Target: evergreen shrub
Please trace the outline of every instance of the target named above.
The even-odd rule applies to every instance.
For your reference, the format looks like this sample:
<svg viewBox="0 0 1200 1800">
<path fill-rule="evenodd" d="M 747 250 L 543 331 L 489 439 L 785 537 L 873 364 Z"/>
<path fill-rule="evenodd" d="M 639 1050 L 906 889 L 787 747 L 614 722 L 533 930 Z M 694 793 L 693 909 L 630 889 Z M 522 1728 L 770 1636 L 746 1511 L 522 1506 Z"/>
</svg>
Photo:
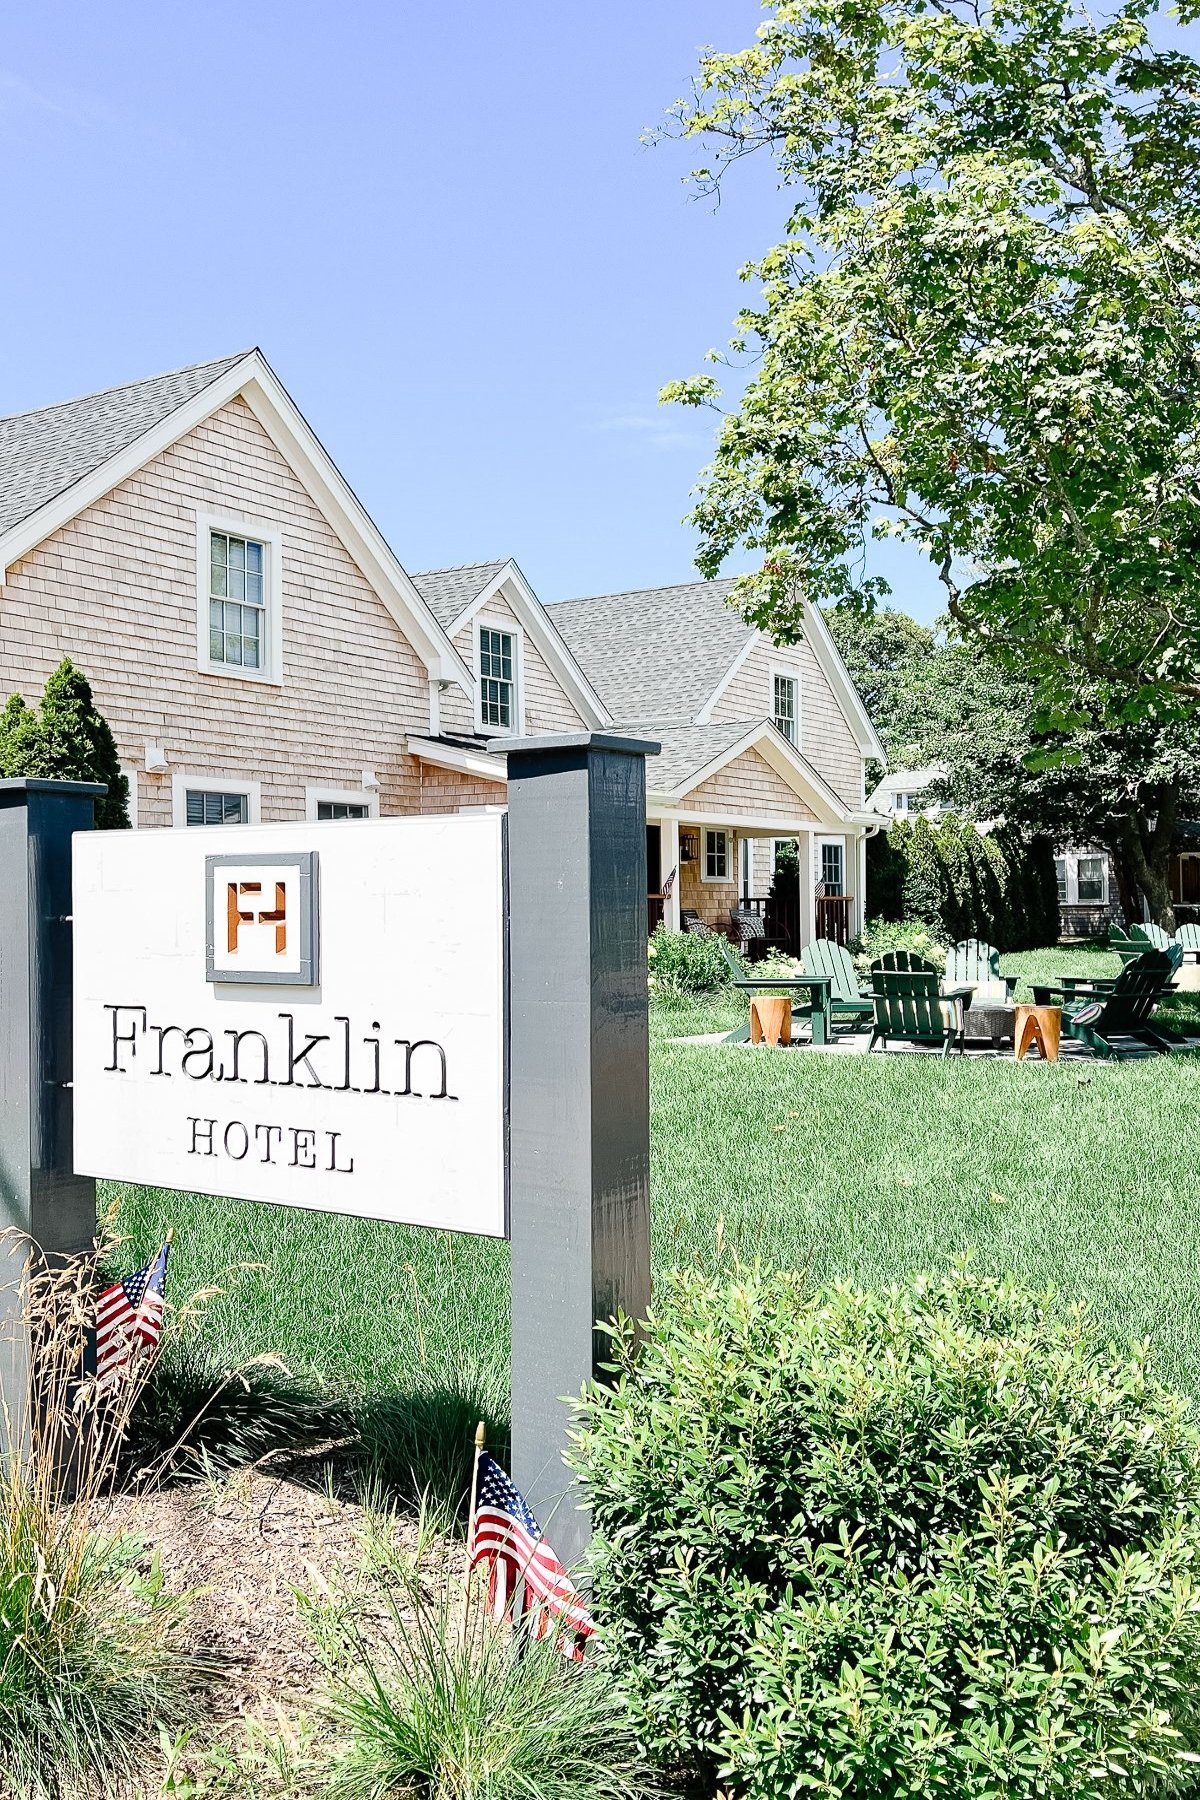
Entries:
<svg viewBox="0 0 1200 1800">
<path fill-rule="evenodd" d="M 938 1795 L 970 1800 L 1190 1792 L 1200 1740 L 1200 1443 L 1185 1406 L 1156 1384 L 1144 1350 L 1118 1351 L 1096 1338 L 1081 1311 L 963 1267 L 876 1295 L 841 1285 L 815 1293 L 798 1272 L 680 1270 L 664 1279 L 643 1336 L 617 1332 L 615 1383 L 584 1395 L 573 1450 L 593 1514 L 594 1605 L 606 1646 L 640 1734 L 663 1765 L 750 1800 L 814 1793 L 879 1800 Z"/>
<path fill-rule="evenodd" d="M 67 657 L 47 680 L 39 707 L 31 708 L 19 693 L 11 695 L 0 715 L 0 776 L 102 782 L 109 792 L 95 803 L 95 820 L 100 829 L 129 826 L 127 778 L 121 773 L 119 753 L 110 728 L 96 707 L 89 681 Z"/>
<path fill-rule="evenodd" d="M 1053 848 L 1047 837 L 1025 837 L 1006 825 L 981 833 L 969 819 L 948 812 L 935 820 L 922 817 L 899 821 L 867 842 L 867 896 L 873 916 L 895 922 L 921 920 L 949 943 L 975 936 L 1004 952 L 1051 946 L 1057 943 L 1060 928 Z"/>
</svg>

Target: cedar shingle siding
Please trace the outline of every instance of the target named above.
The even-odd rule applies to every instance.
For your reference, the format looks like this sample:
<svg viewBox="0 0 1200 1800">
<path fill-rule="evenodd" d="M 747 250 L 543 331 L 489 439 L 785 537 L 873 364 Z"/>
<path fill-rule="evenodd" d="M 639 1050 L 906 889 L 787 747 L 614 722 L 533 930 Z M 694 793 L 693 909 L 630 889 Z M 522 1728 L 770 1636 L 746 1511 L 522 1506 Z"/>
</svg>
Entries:
<svg viewBox="0 0 1200 1800">
<path fill-rule="evenodd" d="M 400 749 L 404 730 L 429 730 L 426 670 L 386 609 L 244 401 L 236 398 L 9 569 L 0 603 L 0 689 L 35 697 L 58 662 L 68 653 L 86 670 L 131 777 L 142 768 L 145 741 L 162 742 L 171 765 L 163 776 L 136 774 L 138 824 L 171 824 L 172 774 L 180 770 L 261 780 L 263 822 L 305 817 L 305 783 L 359 788 L 363 766 L 377 772 L 381 812 L 421 811 L 419 765 Z M 197 511 L 245 517 L 276 527 L 283 533 L 283 686 L 197 670 L 196 571 Z"/>
</svg>

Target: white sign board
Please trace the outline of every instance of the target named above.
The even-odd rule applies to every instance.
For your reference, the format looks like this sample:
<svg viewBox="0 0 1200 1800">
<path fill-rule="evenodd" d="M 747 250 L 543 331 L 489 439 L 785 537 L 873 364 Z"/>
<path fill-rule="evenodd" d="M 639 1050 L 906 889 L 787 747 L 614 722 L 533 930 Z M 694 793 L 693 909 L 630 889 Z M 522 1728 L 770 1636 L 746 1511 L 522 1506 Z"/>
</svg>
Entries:
<svg viewBox="0 0 1200 1800">
<path fill-rule="evenodd" d="M 82 1173 L 143 1184 L 500 1236 L 506 1231 L 506 1096 L 503 819 L 495 815 L 83 833 L 74 837 L 74 1167 Z"/>
</svg>

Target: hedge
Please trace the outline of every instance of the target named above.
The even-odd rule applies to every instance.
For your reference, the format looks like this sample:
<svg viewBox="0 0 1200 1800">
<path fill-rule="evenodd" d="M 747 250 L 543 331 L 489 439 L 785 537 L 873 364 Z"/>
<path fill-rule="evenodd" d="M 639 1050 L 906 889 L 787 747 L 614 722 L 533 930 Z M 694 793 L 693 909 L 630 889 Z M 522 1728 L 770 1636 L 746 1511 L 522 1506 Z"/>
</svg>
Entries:
<svg viewBox="0 0 1200 1800">
<path fill-rule="evenodd" d="M 1006 952 L 1056 944 L 1060 928 L 1053 846 L 1045 836 L 1026 837 L 1006 826 L 982 834 L 972 822 L 951 812 L 934 821 L 924 817 L 899 822 L 867 843 L 867 909 L 872 917 L 892 921 L 919 919 L 951 942 L 975 936 Z"/>
</svg>

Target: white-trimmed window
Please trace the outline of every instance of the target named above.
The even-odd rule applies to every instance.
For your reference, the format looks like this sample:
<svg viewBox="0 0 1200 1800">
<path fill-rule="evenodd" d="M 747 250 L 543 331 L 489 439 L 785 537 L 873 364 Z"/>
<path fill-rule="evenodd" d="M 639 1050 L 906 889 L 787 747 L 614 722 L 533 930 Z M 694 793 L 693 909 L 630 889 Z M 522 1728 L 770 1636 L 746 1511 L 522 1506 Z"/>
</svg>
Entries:
<svg viewBox="0 0 1200 1800">
<path fill-rule="evenodd" d="M 261 785 L 255 781 L 217 775 L 199 775 L 177 772 L 172 777 L 172 816 L 174 826 L 183 827 L 260 822 Z"/>
<path fill-rule="evenodd" d="M 776 726 L 787 740 L 794 745 L 799 744 L 800 704 L 799 675 L 776 669 L 772 674 L 773 706 L 773 719 Z"/>
<path fill-rule="evenodd" d="M 1058 899 L 1061 904 L 1067 904 L 1069 891 L 1068 880 L 1068 865 L 1066 859 L 1058 856 L 1055 860 L 1055 865 Z"/>
<path fill-rule="evenodd" d="M 731 881 L 730 833 L 723 829 L 707 828 L 704 833 L 704 843 L 701 875 L 703 882 L 724 883 Z"/>
<path fill-rule="evenodd" d="M 1105 859 L 1098 856 L 1079 856 L 1077 868 L 1077 895 L 1080 904 L 1102 904 L 1106 901 Z"/>
<path fill-rule="evenodd" d="M 282 667 L 281 620 L 282 539 L 275 529 L 251 521 L 197 515 L 197 612 L 199 665 L 202 672 L 275 683 L 280 682 Z"/>
<path fill-rule="evenodd" d="M 310 786 L 305 790 L 306 806 L 305 817 L 311 821 L 326 821 L 374 818 L 378 813 L 378 796 L 361 789 L 346 789 L 329 786 Z"/>
<path fill-rule="evenodd" d="M 476 622 L 475 633 L 476 697 L 476 721 L 479 731 L 490 734 L 518 735 L 523 732 L 522 680 L 523 648 L 521 629 L 510 621 L 481 617 Z"/>
<path fill-rule="evenodd" d="M 821 844 L 821 878 L 826 896 L 841 896 L 845 893 L 844 878 L 844 845 L 839 841 L 826 841 Z"/>
</svg>

